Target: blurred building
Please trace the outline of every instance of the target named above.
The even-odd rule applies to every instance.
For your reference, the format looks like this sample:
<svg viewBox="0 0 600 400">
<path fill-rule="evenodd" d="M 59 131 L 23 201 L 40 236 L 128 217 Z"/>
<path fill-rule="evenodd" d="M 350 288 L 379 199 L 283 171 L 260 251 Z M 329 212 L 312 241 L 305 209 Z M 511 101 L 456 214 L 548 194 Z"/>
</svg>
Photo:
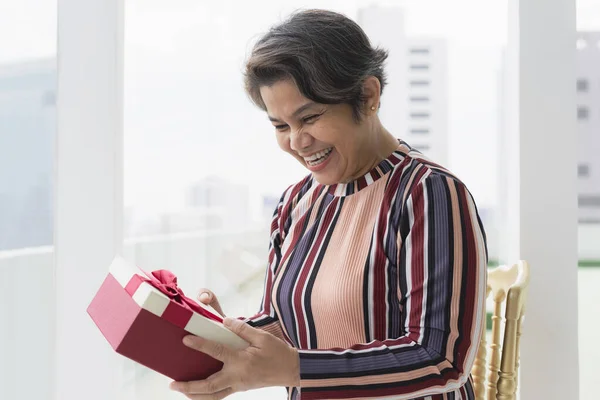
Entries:
<svg viewBox="0 0 600 400">
<path fill-rule="evenodd" d="M 214 176 L 210 176 L 199 181 L 192 185 L 187 192 L 186 201 L 186 207 L 194 210 L 221 211 L 222 219 L 220 227 L 228 229 L 241 229 L 247 227 L 251 220 L 250 215 L 250 201 L 249 187 L 245 185 L 231 183 L 219 177 Z"/>
<path fill-rule="evenodd" d="M 49 245 L 53 244 L 53 208 L 52 210 L 54 143 L 56 128 L 56 59 L 48 59 L 0 66 L 0 250 Z"/>
<path fill-rule="evenodd" d="M 407 66 L 408 73 L 407 80 L 407 125 L 404 136 L 411 145 L 444 166 L 448 166 L 448 107 L 446 45 L 444 40 L 432 38 L 409 38 L 407 42 L 408 46 L 406 54 L 408 59 Z"/>
<path fill-rule="evenodd" d="M 437 163 L 448 167 L 448 104 L 447 59 L 446 43 L 443 39 L 420 37 L 408 37 L 404 30 L 404 14 L 402 8 L 371 6 L 359 10 L 357 21 L 365 31 L 375 46 L 379 46 L 389 51 L 389 57 L 386 63 L 386 71 L 388 75 L 388 83 L 383 92 L 380 114 L 386 126 L 392 134 L 403 139 Z"/>
<path fill-rule="evenodd" d="M 125 215 L 127 237 L 134 237 L 177 234 L 186 233 L 205 233 L 220 231 L 237 231 L 251 228 L 251 220 L 249 198 L 249 186 L 233 184 L 219 177 L 211 176 L 200 180 L 189 186 L 185 193 L 185 202 L 182 208 L 157 213 L 136 215 L 134 208 L 127 209 Z"/>
<path fill-rule="evenodd" d="M 578 32 L 576 64 L 577 74 L 576 88 L 577 94 L 577 109 L 579 153 L 578 175 L 579 193 L 578 198 L 580 223 L 600 223 L 600 32 Z"/>
<path fill-rule="evenodd" d="M 576 53 L 576 81 L 573 86 L 576 91 L 577 110 L 575 110 L 577 121 L 577 138 L 566 136 L 564 140 L 578 140 L 578 167 L 579 243 L 580 258 L 594 259 L 598 257 L 598 242 L 597 235 L 600 224 L 600 32 L 583 32 L 577 32 Z M 505 155 L 514 154 L 514 149 L 510 148 L 511 138 L 516 137 L 519 127 L 514 105 L 518 98 L 518 94 L 510 84 L 516 80 L 516 66 L 509 63 L 505 48 L 500 67 L 498 85 L 498 152 Z M 508 236 L 520 217 L 513 211 L 518 208 L 518 198 L 508 192 L 509 180 L 517 175 L 518 163 L 506 162 L 503 156 L 498 158 L 498 208 L 495 219 L 498 233 L 498 246 L 501 260 L 514 259 L 518 254 L 511 253 L 508 244 L 510 240 Z M 560 163 L 560 156 L 549 154 L 549 159 Z"/>
<path fill-rule="evenodd" d="M 262 197 L 261 218 L 269 224 L 273 218 L 276 208 L 280 200 L 280 196 L 268 195 L 263 195 Z"/>
</svg>

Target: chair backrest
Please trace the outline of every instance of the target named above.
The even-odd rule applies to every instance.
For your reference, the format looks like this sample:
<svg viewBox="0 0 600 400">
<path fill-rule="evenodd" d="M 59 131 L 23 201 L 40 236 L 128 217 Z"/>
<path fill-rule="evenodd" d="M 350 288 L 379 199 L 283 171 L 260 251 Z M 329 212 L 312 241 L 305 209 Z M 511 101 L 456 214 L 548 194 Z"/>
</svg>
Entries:
<svg viewBox="0 0 600 400">
<path fill-rule="evenodd" d="M 482 336 L 472 373 L 474 384 L 475 396 L 477 400 L 511 400 L 516 399 L 517 383 L 519 364 L 519 349 L 522 321 L 525 314 L 525 305 L 530 277 L 528 262 L 521 261 L 511 266 L 502 266 L 488 270 L 488 281 L 487 294 L 493 300 L 494 308 L 492 319 L 490 354 L 487 354 L 486 333 Z M 504 333 L 501 337 L 502 325 L 504 325 Z M 502 313 L 503 304 L 505 309 L 503 318 Z"/>
</svg>

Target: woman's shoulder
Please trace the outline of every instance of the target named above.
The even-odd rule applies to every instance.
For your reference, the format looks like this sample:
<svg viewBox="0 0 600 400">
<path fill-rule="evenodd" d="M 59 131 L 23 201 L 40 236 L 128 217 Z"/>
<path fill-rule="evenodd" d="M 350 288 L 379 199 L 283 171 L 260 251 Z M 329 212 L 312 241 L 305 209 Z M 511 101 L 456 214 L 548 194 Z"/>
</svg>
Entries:
<svg viewBox="0 0 600 400">
<path fill-rule="evenodd" d="M 295 204 L 308 193 L 309 193 L 311 189 L 314 189 L 315 183 L 314 179 L 311 174 L 307 175 L 299 181 L 290 185 L 286 188 L 282 194 L 281 199 L 282 204 L 284 207 L 289 206 Z"/>
<path fill-rule="evenodd" d="M 468 190 L 464 182 L 453 172 L 448 168 L 425 155 L 405 142 L 401 142 L 401 145 L 398 150 L 406 158 L 402 162 L 395 166 L 395 170 L 392 175 L 397 175 L 398 185 L 391 185 L 391 188 L 396 191 L 397 195 L 401 196 L 405 199 L 417 190 L 420 190 L 423 186 L 432 185 L 445 182 L 447 184 L 457 185 Z"/>
<path fill-rule="evenodd" d="M 288 186 L 281 195 L 279 202 L 277 211 L 280 217 L 285 221 L 292 211 L 297 205 L 315 186 L 314 179 L 310 173 L 299 181 Z"/>
</svg>

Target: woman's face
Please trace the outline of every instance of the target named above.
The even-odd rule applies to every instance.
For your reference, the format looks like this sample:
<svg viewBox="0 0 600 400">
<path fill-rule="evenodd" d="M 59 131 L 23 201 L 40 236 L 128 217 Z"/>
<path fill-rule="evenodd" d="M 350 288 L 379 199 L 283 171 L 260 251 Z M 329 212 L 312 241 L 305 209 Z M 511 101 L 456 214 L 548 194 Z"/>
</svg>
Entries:
<svg viewBox="0 0 600 400">
<path fill-rule="evenodd" d="M 351 107 L 345 104 L 333 105 L 315 103 L 303 96 L 292 81 L 285 80 L 277 82 L 270 86 L 261 87 L 261 96 L 267 108 L 267 114 L 274 127 L 279 146 L 295 158 L 310 171 L 319 183 L 327 185 L 349 181 L 358 177 L 360 172 L 369 161 L 365 159 L 368 154 L 361 154 L 361 147 L 366 136 L 362 125 L 354 121 Z"/>
</svg>

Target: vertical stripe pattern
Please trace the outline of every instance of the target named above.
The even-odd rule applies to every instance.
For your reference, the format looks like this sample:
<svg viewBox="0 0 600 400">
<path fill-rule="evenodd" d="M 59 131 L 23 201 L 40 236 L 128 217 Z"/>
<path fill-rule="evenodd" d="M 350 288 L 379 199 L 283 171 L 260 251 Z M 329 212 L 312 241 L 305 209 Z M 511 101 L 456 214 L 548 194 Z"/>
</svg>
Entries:
<svg viewBox="0 0 600 400">
<path fill-rule="evenodd" d="M 309 176 L 284 192 L 273 216 L 264 294 L 259 313 L 246 320 L 251 325 L 268 331 L 285 340 L 298 349 L 300 360 L 300 387 L 287 389 L 291 399 L 343 399 L 376 398 L 412 399 L 474 399 L 470 372 L 484 325 L 487 249 L 485 233 L 473 198 L 464 184 L 447 170 L 423 157 L 400 140 L 398 149 L 364 176 L 344 184 L 323 186 Z"/>
</svg>

